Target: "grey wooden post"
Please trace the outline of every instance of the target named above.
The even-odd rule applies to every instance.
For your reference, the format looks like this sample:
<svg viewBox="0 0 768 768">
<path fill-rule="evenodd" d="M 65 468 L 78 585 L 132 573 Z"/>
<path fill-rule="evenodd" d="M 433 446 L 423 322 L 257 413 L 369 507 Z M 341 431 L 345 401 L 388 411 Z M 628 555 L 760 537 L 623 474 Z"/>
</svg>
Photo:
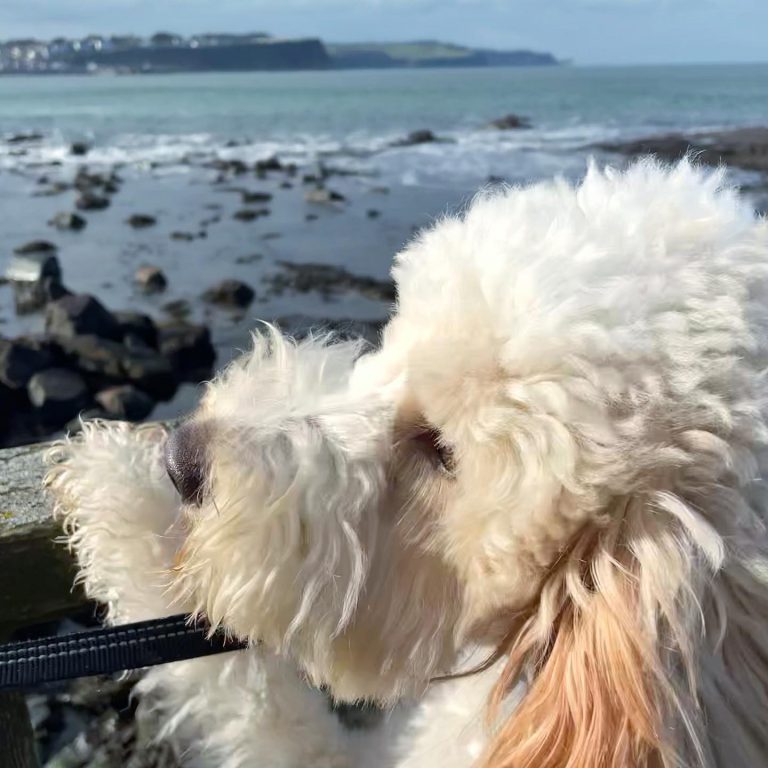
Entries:
<svg viewBox="0 0 768 768">
<path fill-rule="evenodd" d="M 64 616 L 83 603 L 83 596 L 72 588 L 74 570 L 65 547 L 53 543 L 59 532 L 50 515 L 50 504 L 42 489 L 43 465 L 42 456 L 46 446 L 37 446 L 0 450 L 0 641 L 6 640 L 15 629 Z M 0 692 L 0 768 L 39 768 L 32 728 L 23 694 L 15 692 Z"/>
</svg>

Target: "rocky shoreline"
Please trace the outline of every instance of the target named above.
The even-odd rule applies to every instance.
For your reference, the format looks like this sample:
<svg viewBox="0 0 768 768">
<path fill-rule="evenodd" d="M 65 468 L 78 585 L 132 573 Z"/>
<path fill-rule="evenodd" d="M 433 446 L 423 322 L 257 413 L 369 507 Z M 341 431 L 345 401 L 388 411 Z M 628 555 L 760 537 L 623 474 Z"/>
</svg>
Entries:
<svg viewBox="0 0 768 768">
<path fill-rule="evenodd" d="M 34 239 L 18 242 L 6 259 L 0 292 L 0 446 L 16 445 L 78 428 L 78 417 L 141 420 L 152 414 L 173 418 L 183 409 L 174 399 L 181 388 L 205 379 L 246 345 L 248 331 L 260 317 L 279 322 L 290 333 L 301 333 L 312 327 L 350 327 L 351 322 L 374 342 L 396 294 L 387 273 L 391 256 L 433 214 L 429 213 L 392 235 L 389 209 L 398 204 L 375 179 L 321 163 L 303 168 L 274 156 L 248 161 L 239 155 L 236 141 L 226 157 L 188 157 L 189 177 L 180 177 L 171 189 L 190 198 L 170 210 L 161 187 L 170 183 L 162 164 L 132 175 L 130 167 L 88 165 L 89 144 L 79 141 L 70 148 L 71 164 L 55 161 L 21 176 L 33 204 L 44 210 L 45 230 L 36 224 L 26 231 Z M 591 148 L 607 155 L 636 156 L 651 153 L 670 161 L 692 151 L 702 163 L 723 164 L 755 173 L 754 197 L 768 196 L 768 128 L 746 128 L 720 132 L 656 135 L 629 141 L 595 144 Z M 438 133 L 423 128 L 390 143 L 392 149 L 447 142 Z M 511 113 L 488 123 L 487 130 L 524 131 L 531 126 L 529 119 Z M 373 275 L 350 265 L 372 245 L 381 251 Z M 6 137 L 7 143 L 20 151 L 41 139 L 37 133 Z M 90 251 L 93 243 L 108 250 L 103 256 Z M 104 275 L 96 287 L 90 271 Z M 15 318 L 4 317 L 12 302 Z M 343 259 L 333 254 L 341 246 Z"/>
<path fill-rule="evenodd" d="M 0 340 L 0 445 L 7 447 L 41 439 L 64 428 L 71 432 L 78 431 L 80 417 L 139 421 L 150 415 L 156 402 L 169 400 L 183 381 L 196 381 L 210 375 L 215 357 L 208 329 L 204 326 L 174 321 L 158 326 L 148 315 L 128 311 L 112 313 L 89 294 L 68 294 L 45 304 L 46 334 Z"/>
<path fill-rule="evenodd" d="M 651 154 L 668 161 L 675 161 L 689 153 L 695 156 L 699 162 L 714 166 L 723 164 L 744 170 L 768 173 L 768 127 L 756 127 L 686 134 L 682 133 L 659 134 L 626 141 L 598 143 L 592 146 L 602 151 L 630 156 L 637 156 Z"/>
<path fill-rule="evenodd" d="M 55 201 L 72 194 L 73 210 L 58 210 L 46 222 L 60 237 L 34 239 L 16 246 L 7 261 L 3 280 L 19 323 L 30 317 L 36 332 L 0 336 L 0 446 L 14 446 L 79 428 L 81 418 L 144 420 L 161 404 L 173 399 L 181 385 L 210 379 L 217 356 L 210 324 L 189 319 L 195 313 L 220 324 L 246 322 L 251 307 L 288 297 L 316 296 L 322 304 L 332 304 L 353 293 L 379 308 L 372 318 L 316 317 L 295 313 L 267 316 L 290 333 L 299 335 L 319 326 L 344 335 L 361 334 L 373 342 L 395 296 L 392 280 L 359 275 L 340 265 L 275 258 L 268 260 L 259 252 L 240 254 L 233 260 L 240 270 L 259 271 L 258 282 L 227 276 L 197 290 L 196 296 L 165 300 L 172 280 L 163 261 L 166 237 L 180 250 L 207 239 L 213 228 L 249 226 L 272 217 L 278 191 L 304 209 L 304 226 L 337 216 L 349 208 L 348 197 L 327 184 L 333 176 L 348 176 L 321 165 L 301 170 L 272 156 L 250 164 L 235 157 L 201 163 L 210 188 L 237 202 L 228 218 L 227 203 L 207 203 L 195 228 L 163 233 L 161 215 L 137 210 L 122 218 L 119 226 L 156 245 L 143 245 L 140 253 L 158 253 L 156 262 L 141 261 L 131 275 L 131 295 L 154 303 L 162 316 L 137 309 L 114 311 L 92 292 L 70 289 L 67 262 L 57 241 L 65 237 L 74 249 L 86 242 L 90 231 L 116 207 L 125 182 L 119 167 L 97 168 L 80 164 L 69 178 L 53 164 L 33 181 L 32 198 Z M 269 242 L 282 238 L 281 230 L 260 232 L 259 240 Z M 364 218 L 373 225 L 380 211 L 368 206 Z M 72 147 L 72 156 L 87 156 L 87 146 Z M 14 145 L 37 140 L 36 136 L 11 138 Z M 439 140 L 422 131 L 419 141 Z M 103 284 L 106 293 L 111 293 L 112 280 Z M 254 190 L 248 179 L 254 179 L 262 185 Z"/>
</svg>

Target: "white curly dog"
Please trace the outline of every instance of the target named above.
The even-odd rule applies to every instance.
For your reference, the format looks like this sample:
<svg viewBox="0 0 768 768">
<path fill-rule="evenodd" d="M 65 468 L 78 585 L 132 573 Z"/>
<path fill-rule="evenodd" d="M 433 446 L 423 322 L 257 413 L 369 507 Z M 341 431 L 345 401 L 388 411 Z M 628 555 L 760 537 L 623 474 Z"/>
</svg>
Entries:
<svg viewBox="0 0 768 768">
<path fill-rule="evenodd" d="M 91 597 L 107 605 L 112 624 L 189 611 L 253 645 L 246 651 L 156 668 L 145 675 L 140 688 L 192 765 L 222 768 L 416 768 L 759 768 L 768 765 L 768 389 L 768 227 L 714 174 L 685 161 L 670 169 L 648 159 L 622 172 L 592 168 L 579 186 L 557 181 L 480 195 L 462 216 L 444 219 L 418 237 L 396 260 L 397 306 L 378 351 L 318 337 L 295 343 L 271 328 L 254 338 L 254 349 L 211 383 L 199 408 L 170 439 L 158 428 L 99 423 L 53 450 L 49 481 Z M 389 710 L 380 726 L 350 731 L 341 725 L 321 688 L 339 701 L 371 701 Z"/>
</svg>

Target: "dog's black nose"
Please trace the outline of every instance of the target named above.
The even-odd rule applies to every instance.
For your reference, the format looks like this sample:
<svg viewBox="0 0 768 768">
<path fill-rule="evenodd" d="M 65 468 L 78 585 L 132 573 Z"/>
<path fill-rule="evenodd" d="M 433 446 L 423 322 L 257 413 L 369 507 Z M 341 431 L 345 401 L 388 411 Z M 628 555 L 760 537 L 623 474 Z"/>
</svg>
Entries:
<svg viewBox="0 0 768 768">
<path fill-rule="evenodd" d="M 166 469 L 171 480 L 184 502 L 190 504 L 200 504 L 205 481 L 206 463 L 205 453 L 206 431 L 204 427 L 193 422 L 188 422 L 183 424 L 170 434 L 166 444 L 165 455 L 165 461 Z"/>
</svg>

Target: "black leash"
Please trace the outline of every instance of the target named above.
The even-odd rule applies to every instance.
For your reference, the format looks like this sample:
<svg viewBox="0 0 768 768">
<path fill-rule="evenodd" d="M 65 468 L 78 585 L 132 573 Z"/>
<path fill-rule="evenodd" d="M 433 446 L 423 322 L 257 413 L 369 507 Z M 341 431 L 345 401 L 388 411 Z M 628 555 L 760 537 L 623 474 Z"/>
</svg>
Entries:
<svg viewBox="0 0 768 768">
<path fill-rule="evenodd" d="M 208 626 L 190 625 L 188 616 L 178 615 L 161 619 L 92 630 L 56 637 L 48 637 L 0 645 L 0 689 L 33 687 L 42 683 L 107 674 L 244 649 L 248 644 L 227 639 L 219 632 L 207 638 Z"/>
</svg>

